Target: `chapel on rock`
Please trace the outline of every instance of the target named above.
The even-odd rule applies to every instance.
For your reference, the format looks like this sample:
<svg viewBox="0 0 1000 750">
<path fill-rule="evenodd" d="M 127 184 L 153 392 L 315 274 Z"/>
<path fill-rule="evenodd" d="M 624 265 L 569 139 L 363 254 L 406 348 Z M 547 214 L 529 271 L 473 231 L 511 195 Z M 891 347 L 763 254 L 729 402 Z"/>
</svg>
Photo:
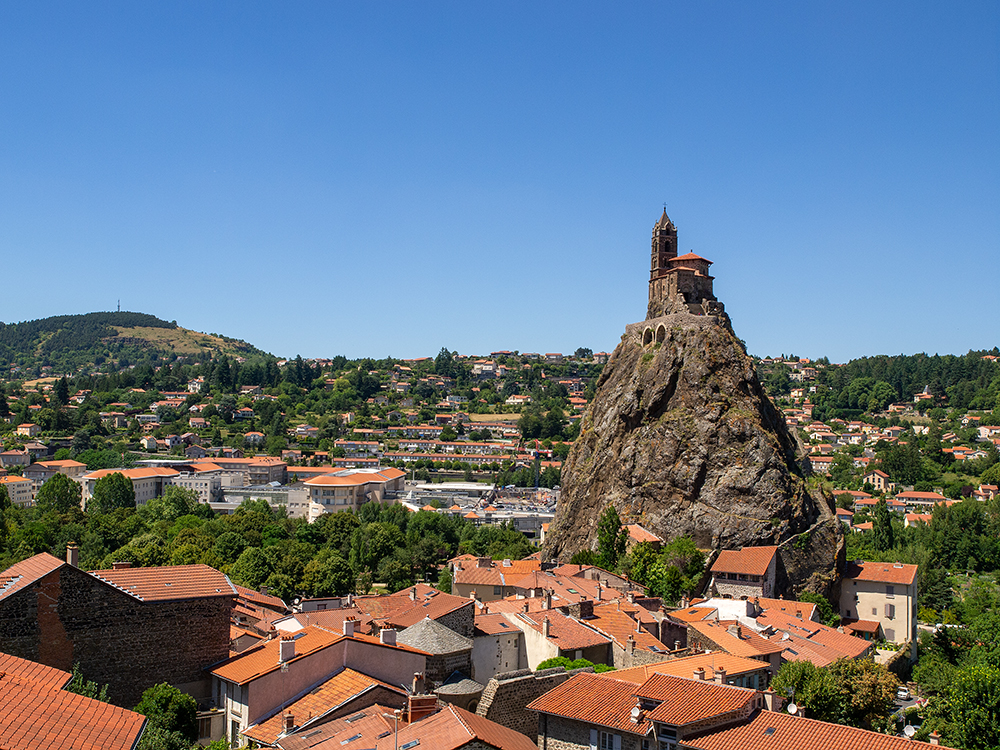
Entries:
<svg viewBox="0 0 1000 750">
<path fill-rule="evenodd" d="M 651 266 L 647 320 L 674 313 L 687 312 L 699 315 L 724 315 L 724 307 L 713 294 L 713 279 L 708 268 L 713 262 L 692 252 L 678 256 L 676 228 L 664 209 L 663 214 L 652 230 L 651 253 Z"/>
</svg>

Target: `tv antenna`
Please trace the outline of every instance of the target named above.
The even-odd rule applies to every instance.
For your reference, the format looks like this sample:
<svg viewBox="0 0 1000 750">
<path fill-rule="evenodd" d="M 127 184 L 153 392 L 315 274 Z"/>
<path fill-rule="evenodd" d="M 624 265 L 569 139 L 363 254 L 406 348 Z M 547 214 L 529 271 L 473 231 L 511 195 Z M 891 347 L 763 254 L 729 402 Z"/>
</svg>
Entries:
<svg viewBox="0 0 1000 750">
<path fill-rule="evenodd" d="M 117 312 L 121 313 L 120 312 L 120 298 L 118 301 L 117 308 Z"/>
</svg>

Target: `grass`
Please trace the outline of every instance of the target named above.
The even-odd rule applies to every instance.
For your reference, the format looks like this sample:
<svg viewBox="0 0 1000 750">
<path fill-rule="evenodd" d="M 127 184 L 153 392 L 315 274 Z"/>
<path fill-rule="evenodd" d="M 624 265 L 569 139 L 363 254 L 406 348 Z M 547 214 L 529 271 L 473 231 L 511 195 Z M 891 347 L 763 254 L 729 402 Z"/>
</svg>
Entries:
<svg viewBox="0 0 1000 750">
<path fill-rule="evenodd" d="M 207 350 L 220 351 L 228 351 L 235 350 L 234 346 L 221 338 L 181 328 L 133 327 L 129 328 L 116 326 L 114 328 L 120 336 L 144 339 L 157 348 L 173 351 L 178 354 L 199 354 Z"/>
<path fill-rule="evenodd" d="M 470 422 L 490 422 L 510 420 L 518 420 L 522 416 L 518 413 L 512 413 L 508 414 L 469 414 Z"/>
</svg>

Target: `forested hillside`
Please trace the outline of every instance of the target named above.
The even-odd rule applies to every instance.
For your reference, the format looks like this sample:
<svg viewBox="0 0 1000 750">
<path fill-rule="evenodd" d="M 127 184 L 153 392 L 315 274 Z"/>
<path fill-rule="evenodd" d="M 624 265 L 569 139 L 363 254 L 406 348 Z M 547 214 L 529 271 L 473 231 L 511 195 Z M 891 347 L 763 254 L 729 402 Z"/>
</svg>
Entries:
<svg viewBox="0 0 1000 750">
<path fill-rule="evenodd" d="M 116 370 L 138 362 L 158 359 L 156 355 L 177 353 L 194 354 L 202 352 L 259 353 L 255 348 L 245 342 L 218 336 L 198 333 L 179 327 L 175 321 L 168 322 L 149 314 L 130 312 L 97 312 L 80 315 L 66 315 L 18 323 L 0 323 L 0 361 L 26 375 L 40 375 L 44 367 L 60 374 L 72 374 L 84 369 L 106 366 Z"/>
</svg>

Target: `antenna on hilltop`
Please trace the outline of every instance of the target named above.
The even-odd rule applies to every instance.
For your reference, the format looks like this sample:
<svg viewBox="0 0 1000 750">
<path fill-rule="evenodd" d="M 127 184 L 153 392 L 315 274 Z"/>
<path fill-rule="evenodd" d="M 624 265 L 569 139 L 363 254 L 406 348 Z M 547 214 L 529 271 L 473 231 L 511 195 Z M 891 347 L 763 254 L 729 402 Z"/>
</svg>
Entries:
<svg viewBox="0 0 1000 750">
<path fill-rule="evenodd" d="M 117 308 L 117 312 L 121 313 L 120 312 L 120 298 L 118 301 Z"/>
</svg>

